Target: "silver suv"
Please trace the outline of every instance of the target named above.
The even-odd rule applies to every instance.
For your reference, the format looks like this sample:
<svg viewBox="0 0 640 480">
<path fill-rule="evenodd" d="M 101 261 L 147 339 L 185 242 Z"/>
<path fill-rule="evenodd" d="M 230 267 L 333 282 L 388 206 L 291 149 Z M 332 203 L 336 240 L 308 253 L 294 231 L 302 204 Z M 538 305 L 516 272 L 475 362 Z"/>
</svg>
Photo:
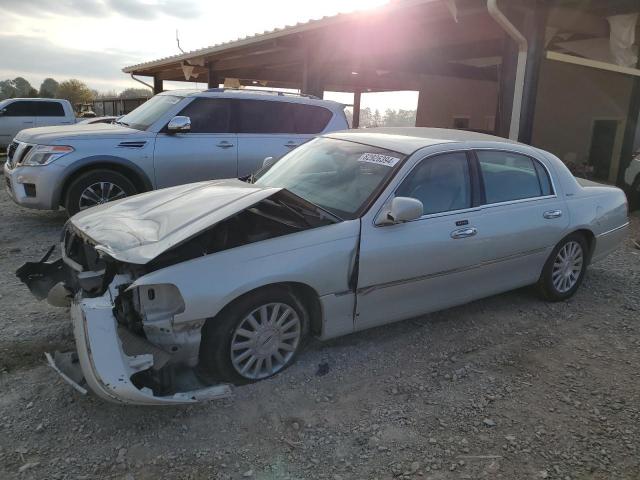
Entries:
<svg viewBox="0 0 640 480">
<path fill-rule="evenodd" d="M 7 190 L 16 203 L 29 208 L 56 210 L 62 205 L 70 215 L 89 207 L 149 190 L 209 179 L 244 177 L 260 169 L 266 156 L 277 158 L 317 135 L 348 128 L 343 104 L 311 97 L 274 92 L 219 89 L 210 89 L 205 91 L 170 91 L 157 95 L 115 123 L 34 128 L 21 131 L 9 146 L 4 170 Z"/>
</svg>

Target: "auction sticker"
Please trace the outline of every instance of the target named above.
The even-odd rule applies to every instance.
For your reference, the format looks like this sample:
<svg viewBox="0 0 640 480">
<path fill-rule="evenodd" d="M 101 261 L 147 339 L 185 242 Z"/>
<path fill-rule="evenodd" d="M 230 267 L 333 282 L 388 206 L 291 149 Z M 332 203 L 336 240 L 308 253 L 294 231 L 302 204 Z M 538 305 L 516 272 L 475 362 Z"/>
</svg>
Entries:
<svg viewBox="0 0 640 480">
<path fill-rule="evenodd" d="M 381 154 L 371 153 L 365 153 L 359 157 L 358 162 L 364 162 L 371 163 L 385 166 L 389 167 L 393 167 L 401 160 L 395 157 Z"/>
</svg>

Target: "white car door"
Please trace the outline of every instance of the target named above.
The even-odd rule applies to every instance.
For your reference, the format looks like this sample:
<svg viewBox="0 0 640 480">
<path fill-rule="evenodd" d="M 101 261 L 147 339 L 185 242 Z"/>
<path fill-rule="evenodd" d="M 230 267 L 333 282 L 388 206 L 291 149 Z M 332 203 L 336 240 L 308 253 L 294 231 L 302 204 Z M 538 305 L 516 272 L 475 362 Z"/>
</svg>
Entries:
<svg viewBox="0 0 640 480">
<path fill-rule="evenodd" d="M 34 103 L 35 125 L 38 127 L 42 126 L 63 125 L 72 124 L 73 122 L 70 118 L 66 116 L 63 106 L 60 102 L 50 101 L 38 101 Z"/>
<path fill-rule="evenodd" d="M 20 130 L 34 127 L 35 118 L 33 112 L 33 102 L 29 101 L 17 100 L 15 101 L 10 101 L 0 109 L 0 145 L 6 145 L 10 143 Z"/>
<path fill-rule="evenodd" d="M 263 162 L 266 157 L 280 158 L 288 152 L 322 132 L 333 115 L 328 109 L 319 106 L 272 100 L 247 100 L 234 100 L 238 141 L 238 176 L 242 177 L 254 173 L 262 167 Z"/>
<path fill-rule="evenodd" d="M 191 131 L 182 133 L 168 133 L 165 128 L 156 137 L 154 153 L 154 166 L 157 188 L 161 188 L 210 179 L 233 178 L 238 177 L 237 150 L 237 136 L 230 132 L 230 105 L 227 99 L 197 98 L 189 104 L 178 114 L 191 118 Z"/>
<path fill-rule="evenodd" d="M 357 330 L 391 322 L 464 302 L 477 297 L 483 253 L 480 247 L 482 235 L 478 235 L 482 214 L 478 192 L 476 171 L 470 168 L 472 160 L 469 153 L 463 151 L 438 154 L 424 159 L 415 166 L 392 195 L 416 198 L 424 205 L 424 215 L 419 219 L 406 223 L 382 226 L 363 221 L 361 238 L 355 326 Z"/>
</svg>

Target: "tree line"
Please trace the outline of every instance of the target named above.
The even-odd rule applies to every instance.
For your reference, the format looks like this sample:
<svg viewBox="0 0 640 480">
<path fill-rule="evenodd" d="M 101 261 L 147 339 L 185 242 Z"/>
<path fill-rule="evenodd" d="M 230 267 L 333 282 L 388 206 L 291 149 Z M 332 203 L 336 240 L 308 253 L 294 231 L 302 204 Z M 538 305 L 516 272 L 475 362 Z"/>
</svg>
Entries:
<svg viewBox="0 0 640 480">
<path fill-rule="evenodd" d="M 416 110 L 392 109 L 386 109 L 383 115 L 378 109 L 372 110 L 369 106 L 360 110 L 360 128 L 387 127 L 398 127 L 415 126 L 416 114 Z M 345 111 L 350 125 L 352 125 L 352 119 L 353 115 L 351 107 Z"/>
<path fill-rule="evenodd" d="M 75 79 L 66 80 L 59 82 L 52 78 L 45 78 L 38 89 L 34 88 L 24 77 L 17 77 L 13 79 L 9 79 L 0 81 L 0 100 L 11 98 L 57 98 L 69 100 L 72 105 L 89 103 L 102 98 L 119 98 L 123 99 L 130 98 L 151 97 L 152 93 L 150 89 L 142 88 L 128 88 L 118 94 L 114 91 L 102 93 L 91 89 L 82 81 Z"/>
</svg>

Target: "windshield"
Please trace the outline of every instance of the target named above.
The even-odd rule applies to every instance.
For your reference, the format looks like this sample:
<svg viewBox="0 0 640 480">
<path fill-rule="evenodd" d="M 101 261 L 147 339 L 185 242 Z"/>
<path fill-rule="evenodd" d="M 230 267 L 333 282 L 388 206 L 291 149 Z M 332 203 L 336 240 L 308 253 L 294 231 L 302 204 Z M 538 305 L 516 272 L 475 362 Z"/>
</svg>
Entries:
<svg viewBox="0 0 640 480">
<path fill-rule="evenodd" d="M 256 185 L 284 188 L 304 199 L 344 219 L 353 219 L 358 217 L 367 207 L 370 202 L 381 189 L 399 166 L 404 156 L 396 152 L 352 142 L 327 138 L 318 138 L 301 146 L 284 157 L 256 181 Z"/>
<path fill-rule="evenodd" d="M 138 107 L 128 114 L 118 119 L 116 123 L 125 125 L 138 130 L 145 130 L 148 128 L 166 113 L 171 108 L 185 97 L 180 96 L 162 95 L 158 95 L 153 97 Z"/>
</svg>

